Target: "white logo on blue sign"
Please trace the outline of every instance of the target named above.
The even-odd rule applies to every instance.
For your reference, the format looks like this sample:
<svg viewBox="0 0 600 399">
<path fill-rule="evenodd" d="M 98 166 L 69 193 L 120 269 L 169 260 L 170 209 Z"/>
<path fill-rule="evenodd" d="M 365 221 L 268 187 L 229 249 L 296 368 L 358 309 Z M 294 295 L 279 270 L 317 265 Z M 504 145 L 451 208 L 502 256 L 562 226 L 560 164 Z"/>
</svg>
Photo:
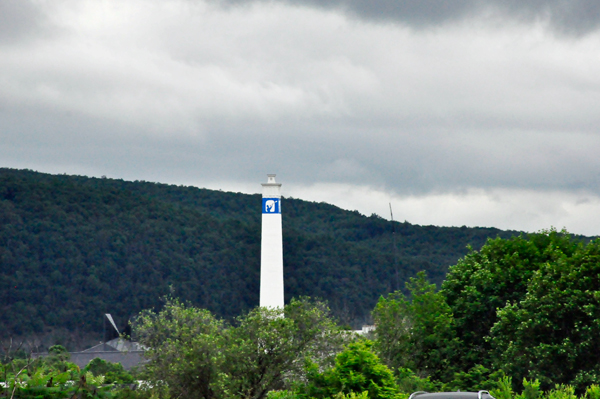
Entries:
<svg viewBox="0 0 600 399">
<path fill-rule="evenodd" d="M 280 203 L 280 199 L 274 198 L 263 198 L 262 203 L 262 213 L 265 214 L 280 214 L 281 212 Z"/>
</svg>

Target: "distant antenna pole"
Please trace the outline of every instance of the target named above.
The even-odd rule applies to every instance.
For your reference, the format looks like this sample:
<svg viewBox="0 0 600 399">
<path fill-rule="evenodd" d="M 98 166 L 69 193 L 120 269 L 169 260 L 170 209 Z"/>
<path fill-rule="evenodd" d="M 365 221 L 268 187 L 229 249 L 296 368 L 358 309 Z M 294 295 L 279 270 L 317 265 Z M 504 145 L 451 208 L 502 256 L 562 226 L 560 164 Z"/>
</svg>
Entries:
<svg viewBox="0 0 600 399">
<path fill-rule="evenodd" d="M 397 253 L 396 236 L 395 227 L 391 202 L 389 204 L 390 209 L 391 221 L 393 229 L 393 242 L 394 258 L 395 274 L 396 286 L 396 290 L 399 290 L 400 288 L 399 274 L 398 267 L 398 257 Z"/>
</svg>

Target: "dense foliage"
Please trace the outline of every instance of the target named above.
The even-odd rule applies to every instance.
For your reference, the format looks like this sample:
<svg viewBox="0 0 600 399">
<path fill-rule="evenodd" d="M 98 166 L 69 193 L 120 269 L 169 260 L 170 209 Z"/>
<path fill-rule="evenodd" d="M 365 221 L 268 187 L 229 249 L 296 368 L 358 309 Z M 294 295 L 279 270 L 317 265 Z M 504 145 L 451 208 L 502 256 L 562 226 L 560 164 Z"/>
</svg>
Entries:
<svg viewBox="0 0 600 399">
<path fill-rule="evenodd" d="M 427 282 L 425 273 L 419 273 L 417 278 L 411 278 L 407 284 L 410 300 L 405 297 L 403 293 L 397 291 L 381 298 L 373 311 L 373 317 L 377 328 L 375 332 L 377 338 L 376 345 L 380 353 L 389 365 L 400 375 L 408 369 L 420 376 L 446 381 L 453 377 L 453 357 L 459 343 L 456 337 L 457 333 L 452 312 L 443 295 L 435 290 L 435 285 Z"/>
<path fill-rule="evenodd" d="M 405 399 L 413 391 L 468 391 L 489 390 L 498 399 L 600 399 L 598 356 L 600 343 L 600 239 L 588 242 L 554 230 L 505 239 L 490 239 L 480 251 L 473 250 L 452 267 L 440 292 L 421 272 L 407 282 L 405 292 L 397 291 L 381 297 L 373 311 L 376 328 L 371 341 L 352 332 L 341 330 L 324 303 L 306 298 L 294 299 L 283 309 L 256 308 L 230 321 L 218 317 L 209 311 L 169 298 L 161 311 L 145 310 L 135 319 L 134 330 L 147 351 L 148 363 L 140 376 L 146 381 L 136 390 L 117 385 L 134 380 L 119 366 L 95 359 L 82 371 L 68 363 L 68 352 L 61 346 L 51 346 L 48 358 L 29 363 L 6 356 L 2 357 L 2 371 L 7 387 L 3 392 L 15 397 L 110 397 L 126 399 L 172 398 L 227 399 L 232 398 L 267 399 Z M 483 327 L 469 328 L 476 321 L 471 313 L 479 317 Z"/>
<path fill-rule="evenodd" d="M 498 319 L 490 333 L 495 355 L 494 364 L 517 378 L 539 379 L 544 387 L 549 387 L 555 384 L 571 384 L 581 389 L 593 383 L 600 384 L 600 363 L 597 358 L 600 353 L 600 240 L 596 240 L 586 246 L 578 245 L 571 251 L 564 251 L 558 246 L 552 246 L 550 250 L 556 254 L 555 259 L 542 264 L 533 276 L 528 280 L 526 292 L 522 300 L 509 302 L 498 311 Z"/>
<path fill-rule="evenodd" d="M 499 399 L 574 399 L 578 396 L 600 399 L 600 266 L 600 242 L 553 230 L 518 236 L 492 229 L 419 227 L 404 223 L 393 224 L 375 215 L 368 217 L 324 204 L 284 199 L 284 260 L 286 271 L 286 307 L 282 310 L 257 309 L 260 229 L 259 196 L 137 182 L 69 176 L 55 176 L 0 168 L 0 335 L 44 334 L 54 328 L 68 329 L 70 333 L 100 331 L 101 313 L 111 312 L 122 322 L 144 309 L 133 325 L 139 339 L 147 347 L 148 365 L 144 370 L 145 388 L 132 391 L 122 385 L 133 382 L 133 377 L 120 366 L 97 359 L 81 370 L 71 363 L 65 347 L 54 345 L 45 359 L 28 359 L 22 349 L 0 356 L 2 396 L 20 398 L 107 397 L 141 399 L 162 397 L 307 399 L 312 398 L 406 398 L 412 390 L 490 390 Z M 372 317 L 377 326 L 372 342 L 340 330 L 338 324 L 363 321 L 373 306 Z M 327 299 L 337 322 L 323 302 L 290 298 L 306 294 Z M 398 242 L 398 260 L 394 260 L 393 230 Z M 171 295 L 165 306 L 155 311 L 165 294 Z M 453 263 L 439 291 L 447 265 Z"/>
<path fill-rule="evenodd" d="M 93 361 L 81 371 L 77 365 L 69 362 L 70 356 L 64 347 L 57 345 L 52 346 L 48 352 L 48 356 L 40 358 L 32 358 L 24 355 L 22 351 L 13 349 L 10 344 L 8 346 L 2 345 L 3 353 L 0 357 L 0 397 L 28 399 L 43 399 L 76 398 L 80 399 L 95 398 L 126 398 L 126 389 L 122 384 L 133 382 L 133 377 L 119 364 L 112 364 L 99 359 Z"/>
<path fill-rule="evenodd" d="M 465 366 L 470 367 L 480 364 L 489 367 L 494 363 L 491 350 L 492 346 L 488 338 L 490 330 L 498 320 L 497 309 L 502 308 L 508 303 L 519 302 L 524 299 L 528 291 L 531 278 L 548 263 L 552 264 L 565 257 L 571 257 L 582 245 L 580 240 L 573 240 L 569 235 L 553 231 L 547 233 L 533 234 L 505 239 L 497 238 L 489 241 L 478 251 L 472 251 L 451 268 L 442 286 L 442 291 L 454 315 L 457 333 L 464 346 L 462 357 Z"/>
<path fill-rule="evenodd" d="M 271 390 L 288 388 L 291 381 L 297 381 L 304 373 L 304 362 L 314 363 L 316 368 L 330 365 L 346 337 L 331 319 L 328 308 L 322 303 L 303 299 L 292 301 L 283 309 L 256 308 L 245 315 L 238 317 L 233 325 L 216 318 L 208 311 L 184 305 L 175 300 L 169 300 L 160 312 L 147 311 L 142 313 L 135 326 L 141 343 L 149 347 L 145 355 L 149 361 L 145 368 L 145 376 L 161 397 L 206 398 L 237 398 L 258 399 L 265 398 Z"/>
<path fill-rule="evenodd" d="M 481 389 L 496 385 L 503 375 L 509 376 L 518 389 L 524 380 L 536 381 L 542 389 L 549 390 L 556 384 L 568 384 L 581 394 L 592 384 L 600 384 L 600 368 L 597 356 L 600 351 L 600 239 L 586 243 L 563 232 L 552 230 L 526 236 L 491 240 L 479 251 L 472 251 L 451 268 L 439 293 L 420 275 L 408 284 L 410 298 L 399 292 L 382 297 L 373 312 L 377 325 L 377 344 L 386 363 L 399 372 L 404 368 L 409 368 L 422 378 L 429 378 L 445 389 Z"/>
<path fill-rule="evenodd" d="M 229 320 L 257 306 L 259 289 L 260 228 L 260 196 L 144 182 L 45 174 L 22 170 L 0 169 L 0 337 L 42 335 L 55 331 L 53 338 L 73 349 L 86 346 L 85 340 L 73 341 L 74 337 L 81 336 L 97 341 L 102 331 L 102 313 L 111 313 L 120 325 L 143 309 L 157 308 L 161 296 L 171 294 Z M 286 300 L 305 295 L 327 300 L 334 314 L 344 323 L 358 326 L 369 319 L 369 313 L 380 296 L 404 286 L 404 281 L 424 269 L 432 281 L 440 285 L 448 267 L 467 253 L 466 244 L 479 248 L 488 237 L 511 236 L 511 232 L 482 228 L 443 228 L 395 223 L 398 257 L 395 261 L 391 222 L 374 215 L 369 217 L 326 204 L 285 198 L 283 206 L 284 253 Z M 61 337 L 56 330 L 69 331 Z"/>
<path fill-rule="evenodd" d="M 337 394 L 366 393 L 366 397 L 374 399 L 392 399 L 400 397 L 400 392 L 392 371 L 381 362 L 379 358 L 372 350 L 372 342 L 363 340 L 351 343 L 336 357 L 334 366 L 323 371 L 315 364 L 307 364 L 306 384 L 298 383 L 298 398 L 305 399 L 323 399 L 333 397 Z"/>
<path fill-rule="evenodd" d="M 345 398 L 373 398 L 406 399 L 411 391 L 491 390 L 496 399 L 574 399 L 578 398 L 600 399 L 596 358 L 599 344 L 600 240 L 584 243 L 563 232 L 549 231 L 507 240 L 491 239 L 481 251 L 473 251 L 452 268 L 443 291 L 437 291 L 422 272 L 407 282 L 407 294 L 398 291 L 381 298 L 372 313 L 377 326 L 373 342 L 349 332 L 340 334 L 323 305 L 306 300 L 291 302 L 284 311 L 254 310 L 242 317 L 232 326 L 203 310 L 171 302 L 160 313 L 144 312 L 140 335 L 150 347 L 148 375 L 159 397 L 307 399 Z M 496 297 L 516 295 L 514 279 L 525 263 L 532 272 L 529 276 L 520 275 L 521 301 L 508 300 L 497 308 L 489 330 L 483 338 L 458 330 L 454 312 L 464 306 L 491 306 L 482 293 L 483 288 L 491 289 L 490 280 L 504 289 L 495 288 Z M 466 298 L 475 298 L 478 303 L 450 302 L 452 281 L 466 277 L 471 279 L 461 287 Z M 485 342 L 491 349 L 484 351 L 472 342 Z M 515 248 L 528 248 L 520 257 Z M 481 361 L 474 365 L 466 360 L 477 358 Z M 341 351 L 341 337 L 348 341 Z M 463 337 L 478 338 L 468 342 Z"/>
</svg>

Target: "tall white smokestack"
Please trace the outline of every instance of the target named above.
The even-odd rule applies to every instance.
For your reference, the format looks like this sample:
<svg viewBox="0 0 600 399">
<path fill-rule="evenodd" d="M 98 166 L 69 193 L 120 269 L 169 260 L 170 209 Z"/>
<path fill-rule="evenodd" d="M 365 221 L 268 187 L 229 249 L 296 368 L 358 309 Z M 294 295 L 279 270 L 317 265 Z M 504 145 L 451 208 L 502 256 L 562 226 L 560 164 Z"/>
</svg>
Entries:
<svg viewBox="0 0 600 399">
<path fill-rule="evenodd" d="M 284 308 L 284 302 L 283 255 L 282 240 L 282 225 L 280 184 L 276 183 L 275 178 L 276 174 L 268 174 L 268 182 L 262 184 L 263 189 L 262 202 L 262 224 L 261 247 L 261 270 L 260 293 L 260 306 L 271 308 Z"/>
</svg>

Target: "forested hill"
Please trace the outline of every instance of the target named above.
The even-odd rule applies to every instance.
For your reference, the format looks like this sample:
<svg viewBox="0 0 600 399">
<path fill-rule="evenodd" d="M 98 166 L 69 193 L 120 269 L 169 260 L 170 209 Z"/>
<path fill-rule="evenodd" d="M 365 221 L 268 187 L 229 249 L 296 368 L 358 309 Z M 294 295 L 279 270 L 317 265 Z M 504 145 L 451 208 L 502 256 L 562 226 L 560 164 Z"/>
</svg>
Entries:
<svg viewBox="0 0 600 399">
<path fill-rule="evenodd" d="M 0 336 L 43 334 L 62 329 L 81 334 L 102 333 L 102 314 L 110 311 L 120 324 L 141 310 L 159 305 L 161 297 L 169 293 L 228 318 L 238 315 L 258 305 L 260 248 L 260 196 L 144 182 L 44 174 L 26 170 L 0 169 Z M 342 322 L 357 325 L 365 321 L 380 296 L 398 287 L 421 270 L 426 270 L 433 281 L 440 283 L 448 267 L 466 254 L 468 244 L 479 249 L 488 237 L 507 237 L 518 233 L 489 228 L 447 228 L 396 223 L 397 257 L 395 262 L 391 222 L 374 215 L 368 217 L 327 204 L 284 198 L 283 210 L 285 287 L 285 299 L 306 295 L 326 299 Z"/>
</svg>

